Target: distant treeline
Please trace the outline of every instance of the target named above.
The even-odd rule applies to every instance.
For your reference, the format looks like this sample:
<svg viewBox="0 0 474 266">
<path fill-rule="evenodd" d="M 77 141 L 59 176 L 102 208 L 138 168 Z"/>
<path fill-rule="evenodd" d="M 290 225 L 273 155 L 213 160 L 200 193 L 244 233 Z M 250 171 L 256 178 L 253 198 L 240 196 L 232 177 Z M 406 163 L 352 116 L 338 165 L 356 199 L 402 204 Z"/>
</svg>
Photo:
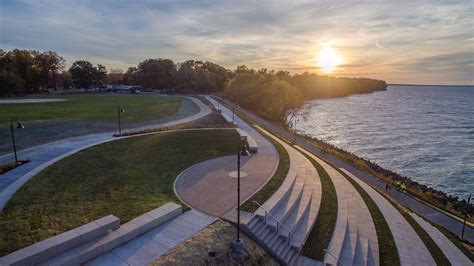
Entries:
<svg viewBox="0 0 474 266">
<path fill-rule="evenodd" d="M 4 51 L 0 49 L 0 95 L 17 95 L 47 91 L 51 88 L 60 88 L 67 89 L 74 88 L 87 89 L 103 87 L 107 83 L 140 85 L 146 90 L 152 90 L 173 91 L 181 93 L 211 93 L 222 94 L 243 106 L 275 122 L 284 122 L 289 111 L 298 107 L 307 99 L 335 97 L 339 97 L 359 93 L 366 93 L 386 89 L 385 81 L 363 78 L 348 78 L 324 76 L 306 73 L 292 75 L 286 71 L 276 71 L 266 69 L 254 70 L 242 65 L 232 71 L 212 62 L 190 60 L 180 63 L 176 63 L 169 59 L 148 59 L 140 63 L 135 67 L 129 67 L 125 72 L 119 69 L 112 69 L 108 72 L 103 65 L 94 65 L 85 60 L 75 61 L 67 71 L 65 67 L 65 60 L 55 52 L 45 52 L 21 50 Z"/>
<path fill-rule="evenodd" d="M 376 91 L 385 90 L 387 85 L 385 81 L 365 78 L 349 78 L 322 76 L 312 73 L 306 73 L 292 75 L 287 71 L 269 71 L 265 69 L 256 70 L 250 69 L 245 66 L 238 66 L 236 70 L 233 72 L 234 76 L 224 90 L 224 95 L 229 98 L 247 108 L 275 122 L 285 122 L 288 112 L 300 106 L 304 100 L 319 98 L 340 97 L 353 94 L 368 93 Z"/>
<path fill-rule="evenodd" d="M 34 50 L 25 50 L 15 49 L 11 51 L 5 51 L 0 48 L 0 96 L 5 96 L 22 95 L 34 93 L 48 92 L 50 88 L 56 89 L 58 88 L 69 89 L 74 87 L 88 89 L 100 86 L 106 81 L 107 73 L 105 66 L 101 65 L 93 66 L 89 61 L 77 61 L 73 63 L 69 70 L 65 70 L 65 59 L 53 51 L 42 52 Z"/>
</svg>

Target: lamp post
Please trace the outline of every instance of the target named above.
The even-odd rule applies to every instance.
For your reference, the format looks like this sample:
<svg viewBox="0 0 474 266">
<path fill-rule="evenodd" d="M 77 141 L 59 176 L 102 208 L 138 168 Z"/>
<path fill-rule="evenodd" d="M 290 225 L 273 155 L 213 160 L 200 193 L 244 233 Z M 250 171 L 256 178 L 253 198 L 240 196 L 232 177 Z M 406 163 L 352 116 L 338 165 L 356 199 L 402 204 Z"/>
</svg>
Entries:
<svg viewBox="0 0 474 266">
<path fill-rule="evenodd" d="M 464 234 L 465 228 L 467 217 L 469 213 L 470 209 L 470 203 L 472 195 L 472 193 L 470 193 L 467 203 L 468 204 L 466 212 L 463 223 L 462 231 L 461 235 L 461 239 L 464 239 Z"/>
<path fill-rule="evenodd" d="M 299 122 L 298 118 L 295 118 L 294 123 L 293 142 L 296 143 L 296 127 L 298 120 Z"/>
<path fill-rule="evenodd" d="M 241 156 L 246 156 L 250 155 L 249 150 L 248 152 L 247 146 L 246 137 L 241 137 L 240 139 L 239 146 L 239 150 L 237 154 L 237 239 L 233 241 L 232 246 L 232 248 L 235 253 L 238 257 L 243 257 L 245 254 L 243 247 L 243 243 L 241 239 L 240 238 L 240 170 Z"/>
<path fill-rule="evenodd" d="M 123 113 L 126 111 L 121 107 L 123 106 L 118 106 L 117 110 L 118 118 L 118 122 L 119 136 L 123 135 L 121 133 L 121 113 Z"/>
<path fill-rule="evenodd" d="M 233 104 L 232 107 L 232 123 L 235 124 L 234 119 L 234 112 L 235 104 Z"/>
<path fill-rule="evenodd" d="M 15 159 L 15 163 L 18 163 L 17 151 L 16 150 L 16 145 L 14 133 L 13 121 L 16 119 L 12 118 L 11 120 L 10 127 L 12 139 L 14 153 Z M 17 123 L 17 129 L 23 129 L 24 127 L 20 120 L 18 120 Z"/>
</svg>

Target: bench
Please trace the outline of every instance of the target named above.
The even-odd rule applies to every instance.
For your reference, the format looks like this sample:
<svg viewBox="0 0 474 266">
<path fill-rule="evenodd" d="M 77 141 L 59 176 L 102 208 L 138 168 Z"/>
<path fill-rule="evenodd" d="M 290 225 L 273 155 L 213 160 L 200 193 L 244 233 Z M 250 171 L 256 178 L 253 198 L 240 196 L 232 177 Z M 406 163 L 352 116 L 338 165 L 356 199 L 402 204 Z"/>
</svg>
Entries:
<svg viewBox="0 0 474 266">
<path fill-rule="evenodd" d="M 240 128 L 236 128 L 236 129 L 238 133 L 241 137 L 245 137 L 249 146 L 249 152 L 253 153 L 257 153 L 258 151 L 258 147 L 256 142 L 251 135 L 250 135 L 244 130 Z"/>
<path fill-rule="evenodd" d="M 92 240 L 105 234 L 109 231 L 119 228 L 120 224 L 120 219 L 112 215 L 110 215 L 79 227 L 37 243 L 12 253 L 0 259 L 1 265 L 35 265 L 52 257 L 65 252 L 82 244 Z"/>
<path fill-rule="evenodd" d="M 120 226 L 118 217 L 110 215 L 52 238 L 40 242 L 10 254 L 4 257 L 0 261 L 0 265 L 80 265 L 121 245 L 180 215 L 183 211 L 180 205 L 173 203 L 168 203 L 160 207 L 144 214 Z M 98 227 L 102 222 L 104 226 Z"/>
</svg>

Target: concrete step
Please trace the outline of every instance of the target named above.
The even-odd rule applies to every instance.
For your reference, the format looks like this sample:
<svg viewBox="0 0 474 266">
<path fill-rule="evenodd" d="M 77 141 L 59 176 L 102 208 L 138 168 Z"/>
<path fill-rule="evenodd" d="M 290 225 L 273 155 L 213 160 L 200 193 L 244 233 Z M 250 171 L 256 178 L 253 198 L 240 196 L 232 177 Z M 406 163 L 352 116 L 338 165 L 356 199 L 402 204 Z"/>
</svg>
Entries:
<svg viewBox="0 0 474 266">
<path fill-rule="evenodd" d="M 354 259 L 357 243 L 359 237 L 357 227 L 351 230 L 351 224 L 349 223 L 348 222 L 346 232 L 341 251 L 339 258 L 340 261 L 345 265 L 351 265 Z"/>
<path fill-rule="evenodd" d="M 285 217 L 289 214 L 299 201 L 300 198 L 303 192 L 304 185 L 304 181 L 303 181 L 297 176 L 294 184 L 289 194 L 273 208 L 270 212 L 272 215 L 271 219 L 267 215 L 267 223 L 276 228 L 276 219 L 281 223 Z"/>
<path fill-rule="evenodd" d="M 353 265 L 367 265 L 368 251 L 368 239 L 366 238 L 361 238 L 359 237 L 357 241 L 357 243 L 355 255 L 353 263 Z"/>
<path fill-rule="evenodd" d="M 290 195 L 293 189 L 296 179 L 296 168 L 290 166 L 287 176 L 282 184 L 278 189 L 266 202 L 262 204 L 263 208 L 260 208 L 255 211 L 255 214 L 261 217 L 265 217 L 265 210 L 270 211 L 275 208 L 283 201 L 287 199 Z"/>
<path fill-rule="evenodd" d="M 374 256 L 374 253 L 370 243 L 370 241 L 368 241 L 368 248 L 367 265 L 370 266 L 375 266 L 379 264 L 379 263 Z"/>
<path fill-rule="evenodd" d="M 340 200 L 342 201 L 338 201 L 338 214 L 335 229 L 328 248 L 329 252 L 334 255 L 326 254 L 324 259 L 324 263 L 328 263 L 330 264 L 337 265 L 337 260 L 332 256 L 335 256 L 338 258 L 342 250 L 342 247 L 346 233 L 348 229 L 347 205 L 345 200 Z"/>
<path fill-rule="evenodd" d="M 293 232 L 297 229 L 298 226 L 301 222 L 301 220 L 304 216 L 309 210 L 309 207 L 311 203 L 311 198 L 312 190 L 309 191 L 309 196 L 306 192 L 308 186 L 303 187 L 303 192 L 300 197 L 298 201 L 294 207 L 288 215 L 286 215 L 285 219 L 282 220 L 282 223 Z"/>
</svg>

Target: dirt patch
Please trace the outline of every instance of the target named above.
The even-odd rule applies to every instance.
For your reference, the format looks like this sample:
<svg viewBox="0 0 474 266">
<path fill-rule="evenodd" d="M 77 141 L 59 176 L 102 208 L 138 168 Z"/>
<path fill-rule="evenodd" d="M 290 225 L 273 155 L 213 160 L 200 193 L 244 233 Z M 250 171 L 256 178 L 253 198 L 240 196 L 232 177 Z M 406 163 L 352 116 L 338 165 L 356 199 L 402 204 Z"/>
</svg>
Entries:
<svg viewBox="0 0 474 266">
<path fill-rule="evenodd" d="M 230 243 L 236 238 L 236 228 L 226 222 L 218 221 L 172 249 L 165 255 L 150 264 L 151 265 L 239 265 L 231 259 L 230 252 Z M 244 242 L 245 248 L 249 254 L 249 258 L 244 265 L 279 265 L 266 251 L 244 234 L 241 234 L 241 238 Z"/>
</svg>

